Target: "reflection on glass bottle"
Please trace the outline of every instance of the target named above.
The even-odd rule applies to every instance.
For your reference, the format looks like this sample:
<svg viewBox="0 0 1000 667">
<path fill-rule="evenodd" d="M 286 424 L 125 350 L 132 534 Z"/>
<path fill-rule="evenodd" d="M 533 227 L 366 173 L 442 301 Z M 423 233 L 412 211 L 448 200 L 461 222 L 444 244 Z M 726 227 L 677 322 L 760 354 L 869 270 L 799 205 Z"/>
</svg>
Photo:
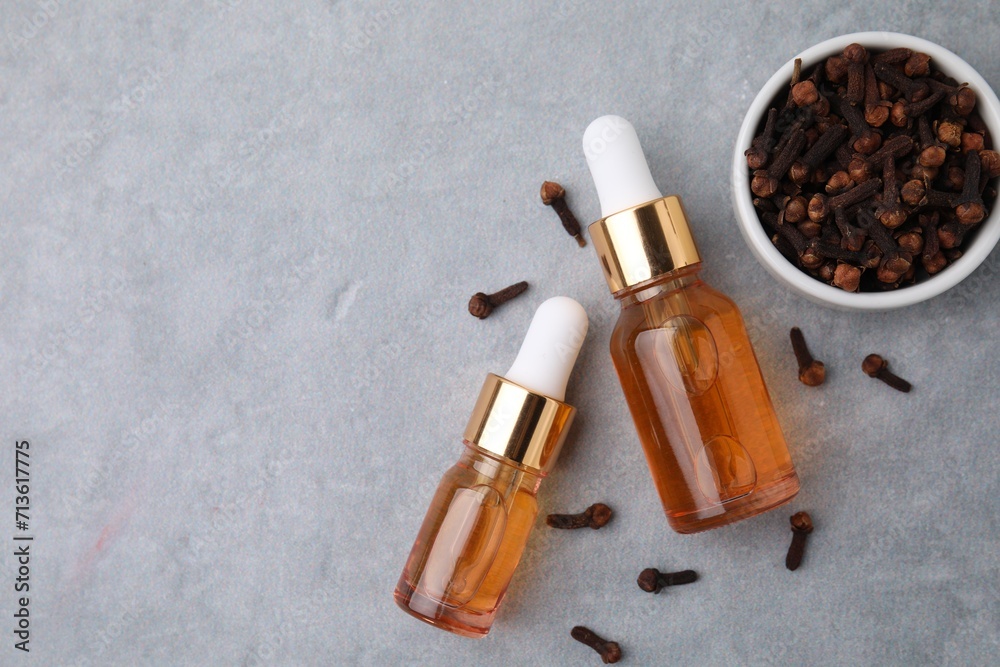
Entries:
<svg viewBox="0 0 1000 667">
<path fill-rule="evenodd" d="M 681 532 L 691 532 L 721 525 L 756 513 L 793 496 L 799 484 L 741 317 L 734 303 L 697 279 L 698 263 L 645 284 L 642 290 L 621 293 L 622 313 L 612 337 L 612 355 L 662 500 L 672 525 Z M 727 352 L 720 358 L 719 349 Z"/>
<path fill-rule="evenodd" d="M 497 458 L 466 441 L 467 448 L 458 463 L 447 472 L 441 481 L 397 586 L 396 601 L 406 610 L 433 624 L 461 635 L 476 637 L 488 633 L 521 556 L 537 514 L 536 493 L 543 476 Z"/>
</svg>

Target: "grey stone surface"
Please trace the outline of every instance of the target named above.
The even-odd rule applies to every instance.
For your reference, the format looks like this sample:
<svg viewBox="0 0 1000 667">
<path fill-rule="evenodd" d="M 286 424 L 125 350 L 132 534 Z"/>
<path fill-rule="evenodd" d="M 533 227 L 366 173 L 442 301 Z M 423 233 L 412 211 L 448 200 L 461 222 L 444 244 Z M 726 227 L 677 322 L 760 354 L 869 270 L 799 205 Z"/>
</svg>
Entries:
<svg viewBox="0 0 1000 667">
<path fill-rule="evenodd" d="M 67 665 L 466 665 L 596 664 L 597 656 L 568 638 L 579 622 L 619 640 L 631 665 L 962 665 L 999 663 L 998 310 L 997 253 L 963 285 L 930 302 L 886 315 L 829 311 L 788 293 L 757 265 L 736 230 L 727 190 L 729 157 L 743 111 L 770 74 L 795 53 L 830 36 L 866 29 L 899 30 L 937 41 L 966 58 L 994 86 L 1000 85 L 997 12 L 987 3 L 603 3 L 576 1 L 499 4 L 226 0 L 155 3 L 0 2 L 0 152 L 4 169 L 0 223 L 0 507 L 9 520 L 0 525 L 0 664 Z M 804 486 L 790 509 L 810 509 L 818 525 L 802 570 L 784 571 L 788 508 L 704 535 L 681 537 L 666 527 L 606 349 L 617 313 L 590 247 L 580 251 L 536 197 L 543 179 L 560 180 L 581 220 L 597 218 L 598 205 L 579 146 L 589 120 L 609 112 L 635 123 L 662 189 L 683 195 L 708 265 L 703 277 L 741 304 Z M 607 530 L 584 534 L 536 529 L 491 636 L 479 642 L 457 638 L 414 621 L 394 607 L 391 593 L 439 475 L 459 456 L 459 438 L 485 373 L 506 371 L 536 305 L 557 293 L 574 297 L 588 309 L 592 327 L 568 394 L 580 413 L 563 458 L 540 492 L 542 514 L 607 501 L 618 513 Z M 13 447 L 18 438 L 31 442 L 31 654 L 14 651 Z M 831 371 L 826 386 L 809 391 L 798 384 L 786 332 L 798 324 Z M 699 570 L 699 583 L 655 597 L 638 592 L 633 578 L 648 565 Z M 464 312 L 470 293 L 529 280 L 531 291 L 481 323 Z M 906 397 L 860 375 L 860 358 L 877 349 L 917 388 Z"/>
</svg>

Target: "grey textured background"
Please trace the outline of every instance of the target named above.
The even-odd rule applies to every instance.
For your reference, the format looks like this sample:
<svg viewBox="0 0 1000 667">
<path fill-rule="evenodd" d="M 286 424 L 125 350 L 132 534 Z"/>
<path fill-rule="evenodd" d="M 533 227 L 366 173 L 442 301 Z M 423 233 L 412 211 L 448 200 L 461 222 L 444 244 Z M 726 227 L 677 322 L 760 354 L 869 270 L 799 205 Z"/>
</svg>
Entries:
<svg viewBox="0 0 1000 667">
<path fill-rule="evenodd" d="M 1 513 L 13 515 L 13 442 L 28 438 L 32 449 L 32 652 L 13 650 L 13 517 L 0 523 L 0 665 L 597 664 L 597 657 L 567 636 L 581 622 L 623 643 L 627 665 L 954 664 L 1000 663 L 998 581 L 998 311 L 997 252 L 963 285 L 928 303 L 890 314 L 847 314 L 824 309 L 787 293 L 757 265 L 736 230 L 727 189 L 730 152 L 743 112 L 769 75 L 796 52 L 831 36 L 866 29 L 899 30 L 934 40 L 964 57 L 997 87 L 998 14 L 984 3 L 895 2 L 872 7 L 822 3 L 505 3 L 472 9 L 463 3 L 196 0 L 182 3 L 2 0 L 0 47 L 0 202 Z M 587 123 L 608 112 L 634 122 L 662 189 L 683 195 L 708 265 L 703 277 L 741 304 L 804 486 L 792 506 L 721 530 L 683 538 L 667 528 L 606 351 L 617 312 L 590 247 L 579 251 L 536 195 L 545 178 L 562 182 L 580 219 L 596 219 L 599 208 L 579 146 Z M 583 534 L 536 529 L 491 635 L 480 642 L 457 638 L 419 623 L 397 610 L 390 596 L 437 479 L 460 455 L 460 435 L 486 372 L 507 370 L 536 305 L 556 293 L 574 297 L 588 309 L 592 326 L 568 394 L 580 413 L 563 458 L 540 492 L 541 514 L 607 501 L 618 513 L 608 529 Z M 798 384 L 786 332 L 798 324 L 831 372 L 826 386 L 809 390 Z M 793 575 L 783 569 L 790 510 L 810 509 L 817 525 L 804 567 Z M 654 597 L 637 591 L 635 575 L 649 565 L 699 570 L 701 582 Z M 481 323 L 465 313 L 468 296 L 524 278 L 531 291 Z M 862 376 L 859 359 L 877 349 L 917 388 L 906 397 Z"/>
</svg>

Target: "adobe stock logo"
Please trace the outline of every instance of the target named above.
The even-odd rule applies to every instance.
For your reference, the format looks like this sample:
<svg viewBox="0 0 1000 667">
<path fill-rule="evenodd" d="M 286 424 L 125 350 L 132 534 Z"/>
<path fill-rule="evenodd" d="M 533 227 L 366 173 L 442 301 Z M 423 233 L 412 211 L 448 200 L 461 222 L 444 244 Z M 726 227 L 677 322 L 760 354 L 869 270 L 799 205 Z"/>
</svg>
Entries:
<svg viewBox="0 0 1000 667">
<path fill-rule="evenodd" d="M 36 3 L 36 10 L 29 16 L 22 15 L 15 23 L 15 28 L 6 30 L 6 34 L 12 54 L 16 55 L 20 52 L 60 13 L 64 0 L 41 0 Z"/>
<path fill-rule="evenodd" d="M 565 362 L 571 359 L 575 359 L 581 348 L 588 332 L 589 323 L 573 328 L 570 336 L 568 340 L 557 342 L 555 348 L 556 353 L 561 362 Z"/>
<path fill-rule="evenodd" d="M 360 54 L 373 44 L 375 40 L 388 26 L 394 17 L 402 13 L 402 5 L 398 2 L 394 1 L 389 3 L 388 7 L 379 10 L 369 17 L 367 21 L 355 28 L 341 46 L 341 50 L 344 55 L 349 56 Z"/>
<path fill-rule="evenodd" d="M 146 65 L 135 84 L 129 88 L 121 91 L 107 104 L 100 121 L 94 124 L 80 134 L 77 139 L 65 146 L 62 158 L 56 163 L 56 169 L 59 175 L 75 170 L 88 158 L 104 145 L 123 121 L 136 112 L 157 88 L 165 72 Z"/>
<path fill-rule="evenodd" d="M 627 122 L 623 118 L 616 116 L 608 116 L 601 119 L 602 125 L 597 136 L 591 138 L 584 144 L 584 152 L 588 161 L 594 162 L 600 159 L 607 150 L 608 146 L 620 138 L 627 126 Z"/>
</svg>

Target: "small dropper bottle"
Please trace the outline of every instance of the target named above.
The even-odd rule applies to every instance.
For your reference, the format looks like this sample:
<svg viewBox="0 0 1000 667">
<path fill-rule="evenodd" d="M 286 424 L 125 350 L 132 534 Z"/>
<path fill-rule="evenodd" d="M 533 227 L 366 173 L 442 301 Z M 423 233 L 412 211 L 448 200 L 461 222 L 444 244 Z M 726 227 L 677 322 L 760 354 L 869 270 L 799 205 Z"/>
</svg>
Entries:
<svg viewBox="0 0 1000 667">
<path fill-rule="evenodd" d="M 609 287 L 622 309 L 611 339 L 611 354 L 658 492 L 671 527 L 680 533 L 693 533 L 721 526 L 764 512 L 790 500 L 799 491 L 799 483 L 740 312 L 730 299 L 706 285 L 699 277 L 702 261 L 679 196 L 664 197 L 654 183 L 634 128 L 623 117 L 607 116 L 595 120 L 584 133 L 584 151 L 599 195 L 603 218 L 588 227 Z"/>
<path fill-rule="evenodd" d="M 542 303 L 535 313 L 516 360 L 504 377 L 489 373 L 464 434 L 465 449 L 458 462 L 442 477 L 393 595 L 402 610 L 430 624 L 462 636 L 478 638 L 488 634 L 537 516 L 536 494 L 541 482 L 554 465 L 576 411 L 563 401 L 568 380 L 588 328 L 587 314 L 577 302 L 567 297 L 554 297 Z"/>
</svg>

